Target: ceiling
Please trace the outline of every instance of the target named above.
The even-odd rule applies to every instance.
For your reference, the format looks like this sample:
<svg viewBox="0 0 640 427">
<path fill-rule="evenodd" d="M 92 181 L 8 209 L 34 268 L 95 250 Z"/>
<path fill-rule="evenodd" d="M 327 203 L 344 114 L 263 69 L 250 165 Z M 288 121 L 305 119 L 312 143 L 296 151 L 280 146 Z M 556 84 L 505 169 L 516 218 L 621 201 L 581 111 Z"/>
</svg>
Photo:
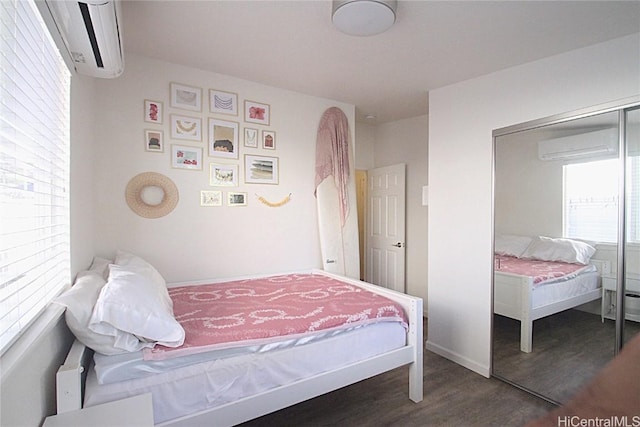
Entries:
<svg viewBox="0 0 640 427">
<path fill-rule="evenodd" d="M 380 123 L 428 114 L 428 92 L 434 89 L 535 60 L 631 34 L 640 32 L 640 1 L 398 1 L 396 24 L 385 33 L 369 37 L 348 36 L 339 32 L 331 23 L 331 0 L 272 1 L 268 0 L 238 1 L 146 1 L 123 1 L 125 64 L 127 51 L 150 57 L 355 105 L 357 120 Z M 371 114 L 377 119 L 364 119 Z"/>
</svg>

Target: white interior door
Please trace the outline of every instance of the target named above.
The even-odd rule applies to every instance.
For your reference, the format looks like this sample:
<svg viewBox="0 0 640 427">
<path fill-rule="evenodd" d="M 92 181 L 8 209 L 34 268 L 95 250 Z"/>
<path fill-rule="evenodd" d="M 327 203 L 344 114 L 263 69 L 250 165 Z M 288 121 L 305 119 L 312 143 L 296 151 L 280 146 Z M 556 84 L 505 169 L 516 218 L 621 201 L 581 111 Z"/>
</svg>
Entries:
<svg viewBox="0 0 640 427">
<path fill-rule="evenodd" d="M 405 176 L 405 163 L 368 170 L 368 198 L 366 260 L 366 273 L 365 277 L 368 282 L 382 286 L 401 292 L 405 292 L 405 193 L 406 189 Z"/>
</svg>

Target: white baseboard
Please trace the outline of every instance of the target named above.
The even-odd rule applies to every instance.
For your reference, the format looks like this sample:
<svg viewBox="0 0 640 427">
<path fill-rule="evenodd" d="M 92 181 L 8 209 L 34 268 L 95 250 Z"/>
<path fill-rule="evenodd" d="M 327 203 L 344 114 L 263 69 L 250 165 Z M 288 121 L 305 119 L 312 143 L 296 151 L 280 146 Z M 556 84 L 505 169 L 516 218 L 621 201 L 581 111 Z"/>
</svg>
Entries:
<svg viewBox="0 0 640 427">
<path fill-rule="evenodd" d="M 489 366 L 485 366 L 478 363 L 440 346 L 428 340 L 427 341 L 425 347 L 427 350 L 437 354 L 454 362 L 483 376 L 489 379 L 491 372 Z"/>
</svg>

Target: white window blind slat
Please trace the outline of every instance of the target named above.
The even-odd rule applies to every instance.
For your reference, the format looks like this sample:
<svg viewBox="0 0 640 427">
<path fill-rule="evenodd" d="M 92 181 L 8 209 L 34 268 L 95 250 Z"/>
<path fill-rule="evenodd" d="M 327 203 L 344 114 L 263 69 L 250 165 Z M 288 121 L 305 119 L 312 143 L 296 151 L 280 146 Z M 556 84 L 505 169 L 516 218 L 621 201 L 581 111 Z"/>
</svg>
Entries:
<svg viewBox="0 0 640 427">
<path fill-rule="evenodd" d="M 32 0 L 0 1 L 0 241 L 0 353 L 4 351 L 32 322 L 70 280 L 69 195 L 69 103 L 70 75 L 47 31 Z"/>
<path fill-rule="evenodd" d="M 584 163 L 569 164 L 564 166 L 564 237 L 575 238 L 593 241 L 615 243 L 618 239 L 618 211 L 619 207 L 618 164 L 618 158 Z M 627 160 L 626 168 L 628 172 L 626 182 L 627 195 L 625 201 L 627 212 L 626 223 L 627 242 L 634 243 L 640 243 L 640 223 L 638 219 L 640 208 L 640 156 L 629 156 Z"/>
</svg>

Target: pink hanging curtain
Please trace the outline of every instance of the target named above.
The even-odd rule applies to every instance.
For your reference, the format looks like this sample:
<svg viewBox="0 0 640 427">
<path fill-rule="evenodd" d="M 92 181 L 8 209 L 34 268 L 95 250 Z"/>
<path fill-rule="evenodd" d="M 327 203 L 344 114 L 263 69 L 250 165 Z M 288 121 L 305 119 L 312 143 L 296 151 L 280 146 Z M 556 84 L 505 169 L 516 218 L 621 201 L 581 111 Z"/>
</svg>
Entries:
<svg viewBox="0 0 640 427">
<path fill-rule="evenodd" d="M 316 169 L 315 186 L 316 190 L 320 183 L 329 176 L 333 176 L 334 182 L 338 190 L 340 201 L 340 212 L 341 224 L 343 228 L 349 212 L 349 205 L 347 184 L 350 176 L 349 161 L 349 148 L 350 138 L 348 120 L 343 111 L 336 107 L 331 107 L 324 112 L 318 128 L 316 146 Z"/>
</svg>

